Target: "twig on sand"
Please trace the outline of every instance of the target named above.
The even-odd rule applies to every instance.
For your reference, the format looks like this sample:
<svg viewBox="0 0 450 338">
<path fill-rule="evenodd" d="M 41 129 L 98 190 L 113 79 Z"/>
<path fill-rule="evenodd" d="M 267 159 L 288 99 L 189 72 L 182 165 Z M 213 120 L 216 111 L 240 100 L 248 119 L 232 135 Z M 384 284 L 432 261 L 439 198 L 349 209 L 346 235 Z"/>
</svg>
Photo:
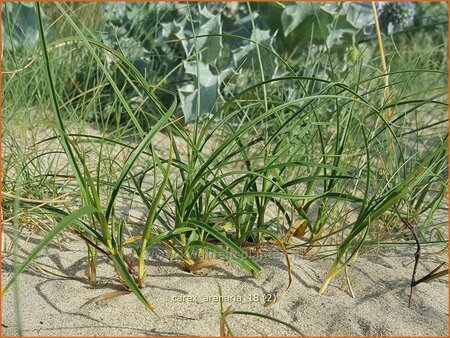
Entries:
<svg viewBox="0 0 450 338">
<path fill-rule="evenodd" d="M 425 276 L 417 280 L 415 279 L 417 268 L 421 254 L 421 248 L 419 240 L 416 232 L 414 227 L 409 220 L 402 217 L 396 206 L 394 206 L 394 210 L 404 225 L 411 231 L 417 247 L 416 251 L 414 255 L 415 260 L 414 265 L 413 272 L 410 285 L 410 291 L 408 303 L 408 307 L 410 307 L 412 298 L 413 291 L 413 287 L 423 282 L 428 282 L 434 279 L 448 274 L 448 269 L 437 271 L 446 263 L 441 263 L 440 265 Z"/>
</svg>

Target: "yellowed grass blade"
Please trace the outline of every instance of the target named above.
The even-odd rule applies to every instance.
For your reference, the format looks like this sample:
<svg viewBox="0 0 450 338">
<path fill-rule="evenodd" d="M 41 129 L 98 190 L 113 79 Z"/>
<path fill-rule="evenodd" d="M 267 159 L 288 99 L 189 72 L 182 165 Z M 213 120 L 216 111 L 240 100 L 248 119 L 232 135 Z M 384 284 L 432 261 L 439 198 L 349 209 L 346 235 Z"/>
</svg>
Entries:
<svg viewBox="0 0 450 338">
<path fill-rule="evenodd" d="M 229 336 L 228 333 L 225 328 L 225 323 L 226 317 L 234 312 L 235 310 L 230 304 L 225 311 L 222 314 L 220 318 L 220 335 L 221 337 L 225 337 Z"/>
<path fill-rule="evenodd" d="M 182 265 L 183 270 L 188 271 L 192 273 L 197 275 L 202 273 L 202 269 L 206 267 L 218 265 L 224 263 L 224 261 L 219 259 L 199 259 L 192 263 L 193 262 L 183 262 Z"/>
<path fill-rule="evenodd" d="M 304 236 L 305 233 L 308 225 L 308 221 L 305 219 L 301 218 L 297 218 L 292 224 L 288 231 L 284 236 L 284 242 L 287 244 L 292 236 L 299 237 Z"/>
<path fill-rule="evenodd" d="M 120 290 L 122 291 L 117 291 L 109 292 L 105 294 L 95 297 L 92 299 L 84 303 L 81 307 L 87 306 L 88 305 L 92 303 L 97 303 L 97 302 L 109 300 L 123 295 L 130 294 L 131 292 L 132 291 L 124 290 Z"/>
<path fill-rule="evenodd" d="M 284 244 L 282 240 L 275 238 L 275 239 L 284 255 L 285 255 L 287 267 L 288 277 L 288 284 L 286 288 L 283 292 L 268 299 L 266 301 L 263 305 L 264 307 L 268 307 L 273 305 L 283 298 L 284 296 L 287 292 L 291 285 L 292 281 L 291 265 L 289 255 Z"/>
<path fill-rule="evenodd" d="M 134 236 L 127 238 L 124 242 L 124 244 L 125 246 L 130 244 L 138 240 L 141 240 L 142 238 L 142 236 Z"/>
</svg>

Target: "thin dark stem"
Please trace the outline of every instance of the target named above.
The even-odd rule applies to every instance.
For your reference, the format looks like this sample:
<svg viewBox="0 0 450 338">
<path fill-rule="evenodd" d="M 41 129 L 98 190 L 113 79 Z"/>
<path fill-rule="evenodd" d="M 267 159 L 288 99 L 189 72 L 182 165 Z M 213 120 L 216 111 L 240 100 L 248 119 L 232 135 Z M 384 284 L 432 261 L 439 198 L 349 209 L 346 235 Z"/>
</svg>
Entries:
<svg viewBox="0 0 450 338">
<path fill-rule="evenodd" d="M 445 261 L 438 266 L 438 267 L 433 270 L 428 274 L 420 279 L 414 282 L 414 286 L 419 284 L 423 282 L 427 282 L 435 278 L 441 277 L 449 273 L 448 269 L 443 269 L 445 270 L 438 271 L 441 267 L 445 265 Z"/>
<path fill-rule="evenodd" d="M 402 223 L 411 231 L 414 239 L 415 240 L 417 249 L 414 255 L 415 261 L 410 286 L 410 291 L 408 303 L 408 307 L 412 306 L 411 305 L 412 296 L 413 292 L 413 287 L 417 284 L 415 280 L 416 273 L 419 261 L 421 254 L 421 246 L 414 227 L 413 226 L 410 222 L 410 221 L 402 217 L 397 208 L 398 207 L 394 207 L 394 209 Z"/>
<path fill-rule="evenodd" d="M 99 251 L 106 255 L 109 259 L 111 255 L 103 249 L 88 238 L 81 232 L 82 231 L 77 230 L 72 231 L 83 240 L 87 242 L 90 245 L 95 248 Z"/>
<path fill-rule="evenodd" d="M 402 217 L 396 207 L 393 207 L 399 218 L 402 222 L 412 233 L 417 246 L 417 249 L 414 255 L 415 259 L 415 263 L 414 265 L 412 277 L 410 285 L 410 292 L 408 304 L 408 307 L 410 307 L 412 298 L 413 291 L 413 287 L 423 282 L 427 282 L 435 278 L 441 277 L 449 273 L 448 269 L 443 269 L 445 270 L 438 271 L 446 262 L 442 263 L 428 274 L 416 281 L 415 277 L 416 275 L 417 268 L 421 254 L 421 248 L 419 240 L 416 231 L 414 227 L 409 220 Z"/>
</svg>

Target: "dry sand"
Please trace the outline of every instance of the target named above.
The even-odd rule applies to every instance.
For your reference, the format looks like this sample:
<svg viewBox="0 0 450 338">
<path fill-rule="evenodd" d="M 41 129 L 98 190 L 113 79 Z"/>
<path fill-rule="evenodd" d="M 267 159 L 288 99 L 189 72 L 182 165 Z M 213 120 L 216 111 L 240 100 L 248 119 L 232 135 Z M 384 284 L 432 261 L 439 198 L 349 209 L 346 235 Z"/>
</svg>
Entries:
<svg viewBox="0 0 450 338">
<path fill-rule="evenodd" d="M 352 298 L 347 287 L 339 288 L 343 278 L 335 278 L 324 295 L 318 295 L 318 289 L 333 259 L 329 257 L 314 261 L 292 253 L 293 283 L 286 296 L 272 307 L 263 307 L 262 294 L 283 290 L 288 282 L 284 257 L 278 253 L 266 254 L 257 259 L 264 269 L 258 278 L 251 278 L 238 268 L 228 263 L 204 269 L 203 275 L 197 276 L 181 271 L 175 261 L 171 261 L 156 251 L 147 261 L 148 280 L 144 293 L 159 315 L 148 313 L 132 293 L 111 299 L 87 303 L 96 297 L 120 289 L 113 269 L 106 259 L 100 258 L 98 269 L 98 284 L 93 289 L 86 284 L 86 245 L 79 240 L 72 239 L 65 242 L 55 242 L 43 251 L 36 261 L 20 278 L 20 312 L 24 336 L 89 336 L 202 335 L 219 336 L 219 303 L 215 297 L 219 295 L 216 280 L 221 285 L 226 306 L 231 304 L 237 310 L 251 311 L 273 316 L 294 325 L 306 335 L 394 335 L 398 336 L 431 335 L 448 336 L 448 279 L 444 277 L 429 283 L 420 284 L 415 288 L 411 309 L 407 306 L 414 248 L 374 252 L 359 258 L 351 276 L 351 284 L 356 298 Z M 282 325 L 260 318 L 233 314 L 228 321 L 235 335 L 296 335 Z M 2 336 L 17 335 L 16 319 L 12 291 L 2 298 Z M 424 255 L 418 270 L 418 278 L 429 272 L 448 257 L 444 255 Z M 34 235 L 25 243 L 27 235 L 22 233 L 20 256 L 25 256 L 40 238 Z M 11 276 L 12 257 L 4 254 L 2 265 L 3 284 Z M 11 241 L 11 229 L 5 228 L 7 244 Z"/>
</svg>

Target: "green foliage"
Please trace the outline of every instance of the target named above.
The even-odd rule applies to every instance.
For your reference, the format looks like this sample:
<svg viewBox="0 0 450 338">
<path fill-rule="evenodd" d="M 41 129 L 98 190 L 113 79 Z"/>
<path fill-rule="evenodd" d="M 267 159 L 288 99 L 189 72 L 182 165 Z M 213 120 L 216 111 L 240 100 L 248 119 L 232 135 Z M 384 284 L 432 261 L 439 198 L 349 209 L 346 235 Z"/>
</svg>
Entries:
<svg viewBox="0 0 450 338">
<path fill-rule="evenodd" d="M 283 249 L 320 252 L 325 246 L 337 256 L 322 289 L 370 243 L 411 240 L 411 236 L 400 224 L 397 212 L 418 226 L 421 241 L 442 242 L 445 237 L 433 219 L 446 193 L 447 56 L 446 31 L 434 24 L 431 34 L 427 29 L 407 32 L 395 29 L 385 43 L 390 67 L 389 101 L 385 97 L 385 87 L 376 48 L 370 37 L 371 7 L 365 3 L 209 3 L 114 3 L 99 4 L 102 14 L 100 27 L 86 24 L 75 14 L 83 8 L 57 2 L 46 8 L 47 18 L 60 18 L 53 22 L 38 20 L 41 40 L 40 51 L 27 53 L 27 48 L 6 49 L 3 94 L 5 143 L 3 188 L 14 192 L 19 177 L 29 206 L 38 207 L 37 199 L 69 192 L 74 205 L 40 206 L 41 211 L 59 220 L 56 227 L 47 235 L 34 254 L 65 228 L 71 226 L 89 247 L 89 266 L 95 266 L 96 252 L 103 253 L 112 261 L 123 285 L 151 310 L 140 289 L 145 286 L 145 260 L 147 251 L 159 243 L 178 259 L 185 270 L 196 273 L 207 263 L 206 252 L 232 262 L 255 277 L 262 268 L 246 252 L 248 245 L 260 248 L 273 241 Z M 119 202 L 125 198 L 144 211 L 143 224 L 133 224 L 117 211 Z M 34 117 L 29 112 L 39 111 L 55 132 L 51 135 L 40 135 L 31 125 Z M 24 149 L 14 133 L 22 119 L 30 124 L 25 129 L 33 134 L 32 145 Z M 88 118 L 104 135 L 91 135 L 72 128 Z M 61 143 L 55 150 L 39 148 L 55 140 Z M 392 121 L 385 118 L 387 109 L 393 109 Z M 8 213 L 14 198 L 6 197 Z M 67 164 L 56 168 L 61 155 Z M 29 257 L 20 267 L 22 271 L 33 257 Z M 183 115 L 186 123 L 181 123 L 175 114 Z M 20 162 L 23 170 L 13 169 Z M 133 257 L 138 256 L 137 270 Z"/>
<path fill-rule="evenodd" d="M 38 25 L 33 4 L 25 2 L 12 2 L 10 3 L 2 3 L 2 34 L 3 48 L 10 50 L 10 49 L 24 47 L 31 47 L 36 44 L 39 38 L 38 29 L 37 30 Z"/>
<path fill-rule="evenodd" d="M 193 121 L 197 117 L 212 115 L 216 112 L 222 102 L 247 86 L 281 75 L 279 54 L 284 55 L 294 52 L 305 53 L 310 41 L 317 44 L 326 44 L 329 49 L 337 46 L 344 51 L 349 47 L 354 47 L 355 36 L 362 33 L 362 29 L 371 24 L 373 17 L 369 4 L 349 3 L 340 4 L 290 3 L 283 4 L 275 3 L 252 4 L 252 9 L 246 8 L 245 4 L 214 3 L 208 4 L 167 4 L 163 6 L 147 3 L 106 3 L 103 7 L 106 24 L 106 29 L 101 36 L 104 42 L 123 51 L 125 55 L 143 72 L 147 74 L 155 73 L 154 64 L 165 70 L 165 74 L 172 69 L 180 69 L 163 78 L 166 84 L 175 83 L 178 91 L 181 107 L 186 122 Z M 231 76 L 242 75 L 240 85 L 225 85 Z M 141 28 L 150 26 L 152 31 L 143 33 Z M 178 39 L 178 43 L 166 43 L 167 38 L 171 41 Z"/>
<path fill-rule="evenodd" d="M 384 4 L 382 13 L 379 18 L 380 24 L 388 34 L 392 33 L 396 29 L 410 26 L 413 24 L 415 15 L 415 3 L 409 2 L 405 2 L 403 3 L 388 3 Z"/>
<path fill-rule="evenodd" d="M 101 26 L 97 35 L 105 44 L 119 51 L 144 75 L 149 83 L 155 83 L 176 89 L 180 104 L 179 109 L 183 114 L 186 122 L 194 121 L 196 117 L 212 116 L 226 100 L 247 87 L 262 81 L 287 73 L 279 57 L 295 59 L 303 58 L 315 46 L 324 46 L 353 64 L 357 60 L 364 46 L 358 46 L 360 40 L 373 31 L 373 14 L 369 3 L 253 3 L 249 8 L 243 3 L 200 3 L 196 4 L 108 2 L 101 4 Z M 7 23 L 7 14 L 10 18 L 14 40 L 16 46 L 33 45 L 37 40 L 35 18 L 29 4 L 12 3 L 5 6 L 3 24 Z M 134 88 L 127 84 L 126 77 L 109 57 L 105 55 L 105 61 L 116 82 L 136 110 L 136 118 L 146 131 L 155 121 L 154 107 Z M 426 24 L 426 18 L 419 22 L 414 15 L 414 3 L 379 5 L 381 27 L 387 32 L 407 27 L 414 17 L 415 25 Z M 86 117 L 90 120 L 100 120 L 107 124 L 115 123 L 126 124 L 127 115 L 115 109 L 115 103 L 110 99 L 113 89 L 107 85 L 102 89 L 101 112 L 90 112 Z M 79 69 L 69 82 L 79 85 L 88 82 L 93 87 L 103 85 L 101 73 L 87 69 Z M 394 16 L 404 8 L 409 21 L 401 24 Z M 77 95 L 75 86 L 67 88 L 68 100 Z M 170 96 L 160 92 L 161 102 L 170 103 Z M 10 45 L 9 30 L 3 32 L 6 46 Z M 338 70 L 323 72 L 326 79 Z M 419 4 L 417 11 L 422 14 L 424 4 Z M 318 60 L 322 67 L 326 67 L 326 60 Z M 298 76 L 302 69 L 294 64 Z"/>
</svg>

